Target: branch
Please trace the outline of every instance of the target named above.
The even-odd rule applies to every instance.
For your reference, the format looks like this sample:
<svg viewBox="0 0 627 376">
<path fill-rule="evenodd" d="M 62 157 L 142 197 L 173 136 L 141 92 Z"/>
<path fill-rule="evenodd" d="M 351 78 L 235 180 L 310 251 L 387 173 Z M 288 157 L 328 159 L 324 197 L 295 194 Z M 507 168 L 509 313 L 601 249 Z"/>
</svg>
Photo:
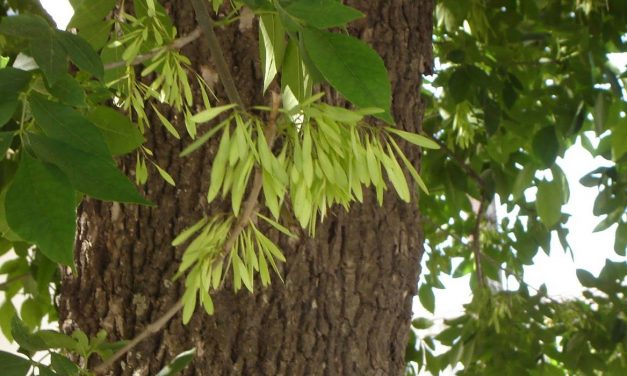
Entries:
<svg viewBox="0 0 627 376">
<path fill-rule="evenodd" d="M 214 30 L 214 20 L 209 16 L 209 12 L 206 0 L 192 0 L 192 5 L 194 9 L 197 21 L 206 37 L 211 55 L 214 60 L 218 74 L 226 92 L 228 98 L 230 102 L 238 104 L 243 110 L 245 107 L 237 89 L 232 75 L 223 55 L 221 47 Z"/>
<path fill-rule="evenodd" d="M 176 313 L 183 307 L 183 302 L 180 298 L 165 314 L 155 321 L 144 328 L 142 332 L 126 344 L 126 345 L 105 361 L 94 368 L 94 372 L 97 374 L 102 374 L 121 357 L 146 338 L 155 333 L 159 332 Z"/>
<path fill-rule="evenodd" d="M 480 227 L 483 215 L 485 203 L 485 199 L 482 197 L 476 216 L 476 220 L 475 225 L 473 231 L 473 240 L 471 245 L 475 260 L 476 268 L 476 273 L 479 285 L 479 286 L 484 287 L 485 283 L 481 262 L 482 257 L 481 253 L 480 232 Z"/>
<path fill-rule="evenodd" d="M 463 160 L 458 156 L 450 149 L 446 145 L 445 143 L 435 137 L 431 137 L 441 148 L 445 153 L 451 157 L 453 161 L 457 163 L 461 168 L 479 184 L 482 189 L 485 189 L 486 184 L 483 178 L 471 167 Z"/>
<path fill-rule="evenodd" d="M 110 63 L 104 65 L 104 70 L 109 70 L 130 65 L 138 65 L 146 61 L 151 59 L 165 49 L 166 50 L 178 50 L 197 39 L 201 34 L 202 32 L 200 28 L 197 28 L 189 34 L 183 37 L 176 39 L 166 46 L 162 47 L 156 48 L 144 54 L 141 54 L 135 57 L 130 63 L 125 61 L 118 61 Z"/>
<path fill-rule="evenodd" d="M 214 261 L 214 263 L 224 259 L 231 249 L 239 236 L 256 212 L 258 204 L 258 200 L 262 186 L 263 170 L 258 166 L 256 169 L 252 187 L 250 192 L 244 204 L 242 213 L 239 217 L 221 251 Z M 130 341 L 121 349 L 105 361 L 94 368 L 94 372 L 98 374 L 104 373 L 111 366 L 120 358 L 129 351 L 146 338 L 155 333 L 159 332 L 167 323 L 184 305 L 181 298 L 166 313 L 154 322 L 150 324 L 138 335 Z M 272 106 L 268 126 L 264 132 L 270 149 L 274 142 L 276 131 L 276 121 L 278 116 L 281 98 L 278 93 L 272 91 Z"/>
</svg>

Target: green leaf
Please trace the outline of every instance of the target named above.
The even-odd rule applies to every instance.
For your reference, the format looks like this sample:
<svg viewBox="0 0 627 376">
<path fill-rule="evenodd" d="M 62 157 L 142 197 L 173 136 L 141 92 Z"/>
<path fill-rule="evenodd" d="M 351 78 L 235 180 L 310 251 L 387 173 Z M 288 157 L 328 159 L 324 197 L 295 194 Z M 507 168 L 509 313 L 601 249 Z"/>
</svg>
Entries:
<svg viewBox="0 0 627 376">
<path fill-rule="evenodd" d="M 589 288 L 595 287 L 597 283 L 597 281 L 595 277 L 588 271 L 584 269 L 577 269 L 576 272 L 577 279 L 578 279 L 582 286 Z"/>
<path fill-rule="evenodd" d="M 154 162 L 151 163 L 155 166 L 155 167 L 162 178 L 169 184 L 173 186 L 176 186 L 176 184 L 174 180 L 168 172 L 163 169 L 158 165 Z"/>
<path fill-rule="evenodd" d="M 296 0 L 284 8 L 289 14 L 303 21 L 307 26 L 311 26 L 320 29 L 343 26 L 351 21 L 364 17 L 363 13 L 351 7 L 346 6 L 336 0 Z"/>
<path fill-rule="evenodd" d="M 0 92 L 5 96 L 13 98 L 17 98 L 18 94 L 25 89 L 31 78 L 31 73 L 27 71 L 22 70 L 11 67 L 7 67 L 0 70 Z"/>
<path fill-rule="evenodd" d="M 536 200 L 536 209 L 539 216 L 542 221 L 549 229 L 558 223 L 561 217 L 561 209 L 563 201 L 563 190 L 560 183 L 556 180 L 549 182 L 543 181 L 538 184 L 538 188 Z"/>
<path fill-rule="evenodd" d="M 311 29 L 305 29 L 303 33 L 305 47 L 309 57 L 327 81 L 351 102 L 360 107 L 374 107 L 383 109 L 385 112 L 376 116 L 389 123 L 393 123 L 390 109 L 391 103 L 391 87 L 383 60 L 373 49 L 363 42 L 350 36 Z"/>
<path fill-rule="evenodd" d="M 548 126 L 543 128 L 535 134 L 532 145 L 533 147 L 534 154 L 544 163 L 545 167 L 551 167 L 557 157 L 559 150 L 559 144 L 554 126 Z"/>
<path fill-rule="evenodd" d="M 104 73 L 104 69 L 103 64 L 99 56 L 89 43 L 81 37 L 66 31 L 61 31 L 57 30 L 56 33 L 57 38 L 71 60 L 78 68 L 91 74 L 99 80 L 103 81 Z"/>
<path fill-rule="evenodd" d="M 0 361 L 2 372 L 4 376 L 22 376 L 27 375 L 31 365 L 29 360 L 13 354 L 4 351 L 0 351 Z"/>
<path fill-rule="evenodd" d="M 205 123 L 211 121 L 222 113 L 236 107 L 238 104 L 230 104 L 227 105 L 209 108 L 198 113 L 192 116 L 192 120 L 197 123 Z"/>
<path fill-rule="evenodd" d="M 69 336 L 59 332 L 50 330 L 43 330 L 34 334 L 38 337 L 41 338 L 48 348 L 55 349 L 64 349 L 70 351 L 78 351 L 77 341 L 73 338 Z"/>
<path fill-rule="evenodd" d="M 34 118 L 47 136 L 53 139 L 67 143 L 73 147 L 89 153 L 105 156 L 110 156 L 109 149 L 105 143 L 102 135 L 94 125 L 82 115 L 68 106 L 47 100 L 42 94 L 34 93 L 30 96 L 29 101 Z"/>
<path fill-rule="evenodd" d="M 28 352 L 33 353 L 39 351 L 44 350 L 48 348 L 42 339 L 32 334 L 19 318 L 16 314 L 11 321 L 11 333 L 14 339 L 20 347 Z"/>
<path fill-rule="evenodd" d="M 30 14 L 22 14 L 19 15 L 4 17 L 0 20 L 0 34 L 3 34 L 12 37 L 31 39 L 39 39 L 42 35 L 51 34 L 52 29 L 43 18 Z"/>
<path fill-rule="evenodd" d="M 159 112 L 154 104 L 153 103 L 152 107 L 155 112 L 162 123 L 168 132 L 172 134 L 176 139 L 180 139 L 180 136 L 178 132 L 168 119 Z"/>
<path fill-rule="evenodd" d="M 412 321 L 412 327 L 419 330 L 427 329 L 433 326 L 433 322 L 430 320 L 426 318 L 417 318 Z"/>
<path fill-rule="evenodd" d="M 196 353 L 196 349 L 194 348 L 183 352 L 179 354 L 165 367 L 158 372 L 157 376 L 172 376 L 177 374 L 185 368 L 193 359 Z"/>
<path fill-rule="evenodd" d="M 51 368 L 56 371 L 58 375 L 65 376 L 78 376 L 80 372 L 80 368 L 69 359 L 57 353 L 53 352 L 51 354 Z"/>
<path fill-rule="evenodd" d="M 85 93 L 82 87 L 78 81 L 68 74 L 65 74 L 53 85 L 48 88 L 48 91 L 62 102 L 69 105 L 77 107 L 85 106 Z"/>
<path fill-rule="evenodd" d="M 300 51 L 297 44 L 294 40 L 289 39 L 284 56 L 284 60 L 282 64 L 281 82 L 283 97 L 283 104 L 285 108 L 290 109 L 307 98 L 311 89 L 311 80 L 306 73 L 305 68 Z M 288 89 L 292 96 L 296 99 L 296 103 L 292 103 L 294 100 L 285 94 Z"/>
<path fill-rule="evenodd" d="M 419 289 L 419 299 L 423 307 L 429 311 L 429 312 L 434 313 L 435 307 L 435 297 L 431 287 L 427 284 L 423 284 Z"/>
<path fill-rule="evenodd" d="M 281 22 L 278 16 L 274 14 L 266 14 L 260 16 L 259 29 L 259 47 L 262 66 L 264 67 L 264 77 L 263 92 L 266 90 L 278 72 L 283 61 L 286 46 L 285 35 L 285 31 Z"/>
<path fill-rule="evenodd" d="M 612 156 L 614 161 L 618 161 L 627 151 L 627 119 L 623 118 L 616 126 L 612 128 L 611 132 L 611 138 Z"/>
<path fill-rule="evenodd" d="M 9 147 L 10 147 L 15 134 L 15 132 L 0 132 L 0 161 L 2 161 L 5 157 L 7 151 Z"/>
<path fill-rule="evenodd" d="M 118 170 L 113 160 L 109 157 L 89 153 L 62 142 L 38 135 L 30 134 L 29 140 L 36 154 L 45 161 L 55 164 L 68 176 L 70 182 L 75 189 L 96 198 L 103 200 L 152 205 L 152 203 L 141 196 L 137 191 L 135 187 L 122 172 Z"/>
<path fill-rule="evenodd" d="M 62 45 L 52 32 L 48 32 L 41 35 L 37 38 L 30 41 L 30 52 L 35 61 L 44 74 L 49 85 L 53 85 L 63 76 L 67 73 L 67 59 L 65 51 Z"/>
<path fill-rule="evenodd" d="M 0 92 L 2 95 L 0 98 L 0 128 L 8 122 L 16 111 L 18 105 L 18 101 L 17 99 L 20 92 L 24 90 L 30 81 L 32 75 L 28 72 L 10 67 L 0 69 Z"/>
<path fill-rule="evenodd" d="M 67 179 L 56 167 L 44 164 L 32 158 L 27 153 L 23 152 L 17 172 L 6 196 L 6 213 L 7 221 L 11 229 L 22 238 L 35 243 L 44 254 L 53 261 L 68 265 L 73 265 L 73 248 L 76 228 L 75 221 L 75 197 L 74 192 Z"/>
<path fill-rule="evenodd" d="M 0 128 L 6 124 L 13 116 L 18 106 L 18 101 L 15 99 L 5 97 L 0 100 Z"/>
<path fill-rule="evenodd" d="M 440 147 L 436 142 L 424 136 L 414 133 L 408 132 L 390 127 L 386 127 L 386 130 L 393 133 L 415 145 L 418 146 L 431 149 L 439 149 Z"/>
<path fill-rule="evenodd" d="M 194 312 L 196 305 L 197 294 L 196 291 L 198 287 L 196 286 L 186 286 L 186 291 L 182 298 L 184 303 L 182 317 L 183 324 L 188 324 Z"/>
<path fill-rule="evenodd" d="M 134 150 L 145 142 L 144 138 L 137 126 L 130 121 L 128 117 L 112 108 L 104 106 L 97 106 L 86 115 L 87 119 L 93 123 L 100 131 L 109 150 L 113 156 L 126 154 Z"/>
</svg>

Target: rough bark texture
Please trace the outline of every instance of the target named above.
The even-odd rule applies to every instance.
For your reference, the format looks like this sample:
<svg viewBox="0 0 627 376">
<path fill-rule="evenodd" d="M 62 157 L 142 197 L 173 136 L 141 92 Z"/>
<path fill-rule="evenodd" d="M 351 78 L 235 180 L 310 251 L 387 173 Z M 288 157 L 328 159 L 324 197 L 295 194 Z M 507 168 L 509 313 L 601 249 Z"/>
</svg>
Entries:
<svg viewBox="0 0 627 376">
<path fill-rule="evenodd" d="M 259 289 L 255 293 L 223 291 L 215 295 L 216 314 L 210 318 L 200 308 L 188 326 L 182 326 L 179 315 L 169 322 L 164 331 L 143 342 L 112 370 L 111 374 L 154 374 L 177 353 L 197 346 L 197 358 L 184 374 L 208 375 L 397 375 L 402 373 L 413 296 L 416 288 L 423 241 L 416 201 L 406 205 L 389 194 L 383 207 L 377 207 L 370 194 L 362 205 L 355 205 L 349 214 L 337 209 L 320 227 L 314 240 L 303 236 L 296 242 L 277 237 L 288 259 L 283 269 L 285 284 L 275 278 L 271 288 Z M 90 334 L 105 328 L 113 340 L 131 338 L 170 307 L 181 296 L 182 284 L 170 280 L 176 270 L 182 251 L 169 245 L 176 234 L 202 216 L 219 208 L 206 205 L 205 195 L 215 144 L 183 159 L 176 157 L 187 141 L 179 142 L 158 126 L 153 126 L 148 137 L 159 164 L 170 172 L 177 182 L 176 189 L 157 178 L 150 179 L 145 192 L 159 207 L 150 208 L 86 200 L 80 207 L 79 232 L 76 254 L 78 274 L 64 276 L 60 304 L 62 329 L 69 330 L 78 327 Z M 421 74 L 431 66 L 432 0 L 358 0 L 350 2 L 367 14 L 367 18 L 354 23 L 349 30 L 373 45 L 383 57 L 390 72 L 394 98 L 393 110 L 399 127 L 414 131 L 419 129 L 422 113 L 419 91 Z M 257 61 L 257 29 L 243 23 L 220 31 L 221 42 L 246 104 L 267 103 L 261 95 L 260 70 Z M 166 4 L 182 35 L 195 28 L 193 11 L 188 1 L 179 0 Z M 212 66 L 205 42 L 200 40 L 184 49 L 199 70 Z M 408 154 L 417 166 L 420 157 L 417 150 L 406 147 Z M 184 129 L 173 114 L 173 121 Z"/>
</svg>

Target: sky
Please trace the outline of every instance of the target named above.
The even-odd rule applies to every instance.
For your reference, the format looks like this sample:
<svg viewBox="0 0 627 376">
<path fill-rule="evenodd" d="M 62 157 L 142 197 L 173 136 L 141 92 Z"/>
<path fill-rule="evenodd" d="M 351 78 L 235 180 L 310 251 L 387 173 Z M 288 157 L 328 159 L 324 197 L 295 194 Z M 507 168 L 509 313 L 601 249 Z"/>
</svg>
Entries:
<svg viewBox="0 0 627 376">
<path fill-rule="evenodd" d="M 573 216 L 568 221 L 569 234 L 568 239 L 573 250 L 574 260 L 568 253 L 564 252 L 556 237 L 552 240 L 550 257 L 540 251 L 534 260 L 534 265 L 525 268 L 525 281 L 536 288 L 543 283 L 547 283 L 548 293 L 554 297 L 576 297 L 580 295 L 582 288 L 575 275 L 576 268 L 584 268 L 597 275 L 603 266 L 606 258 L 625 261 L 625 258 L 619 258 L 613 251 L 615 226 L 601 233 L 592 233 L 592 230 L 600 220 L 592 215 L 592 206 L 597 193 L 595 188 L 587 188 L 577 183 L 580 178 L 603 163 L 602 157 L 595 159 L 578 143 L 567 151 L 564 158 L 559 158 L 557 162 L 564 171 L 569 182 L 571 193 L 570 199 L 564 210 Z M 442 281 L 447 288 L 443 290 L 436 290 L 436 312 L 431 316 L 421 307 L 417 300 L 414 306 L 415 314 L 425 317 L 432 317 L 439 319 L 454 317 L 462 313 L 462 305 L 470 301 L 471 296 L 467 276 L 460 278 L 443 278 Z M 40 0 L 56 22 L 59 29 L 64 29 L 72 16 L 72 10 L 68 0 Z M 627 63 L 627 53 L 612 55 L 612 62 L 624 70 Z M 10 349 L 9 345 L 0 338 L 0 349 Z M 506 214 L 502 208 L 498 211 L 501 216 Z"/>
</svg>

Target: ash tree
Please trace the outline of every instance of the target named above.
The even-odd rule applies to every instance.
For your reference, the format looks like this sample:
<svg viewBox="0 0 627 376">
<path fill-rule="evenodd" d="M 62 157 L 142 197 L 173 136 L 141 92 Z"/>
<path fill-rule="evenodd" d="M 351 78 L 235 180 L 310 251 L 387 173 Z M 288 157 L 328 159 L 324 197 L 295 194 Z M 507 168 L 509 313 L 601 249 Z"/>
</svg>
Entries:
<svg viewBox="0 0 627 376">
<path fill-rule="evenodd" d="M 547 243 L 552 231 L 565 243 L 567 183 L 555 160 L 579 137 L 586 137 L 589 151 L 614 162 L 614 166 L 591 172 L 584 184 L 601 187 L 594 214 L 607 214 L 599 230 L 618 224 L 616 253 L 625 254 L 624 79 L 606 63 L 608 52 L 621 51 L 626 8 L 619 2 L 560 2 L 472 1 L 460 7 L 449 1 L 357 1 L 313 0 L 71 1 L 75 13 L 66 31 L 58 30 L 38 1 L 2 1 L 0 92 L 0 172 L 0 250 L 14 254 L 0 265 L 5 299 L 0 306 L 0 327 L 5 336 L 19 344 L 21 354 L 0 353 L 5 374 L 247 374 L 400 374 L 424 367 L 434 373 L 461 363 L 465 373 L 518 372 L 618 372 L 624 368 L 623 265 L 609 262 L 600 277 L 577 272 L 592 301 L 557 302 L 523 284 L 517 292 L 490 288 L 503 272 L 523 280 L 522 267 Z M 413 331 L 431 326 L 427 319 L 410 320 L 413 295 L 433 312 L 440 273 L 473 274 L 474 299 L 464 314 L 434 338 Z M 526 217 L 513 224 L 493 225 L 486 213 L 497 194 Z M 432 72 L 432 43 L 447 66 L 432 85 L 444 88 L 443 96 L 421 91 L 421 75 Z M 417 286 L 425 236 L 429 251 L 428 270 Z M 539 187 L 535 202 L 521 194 L 529 186 Z M 44 320 L 59 322 L 59 332 L 40 328 Z M 536 171 L 550 169 L 552 181 L 536 178 Z M 18 312 L 11 299 L 19 293 L 26 297 Z M 585 43 L 587 33 L 604 41 L 600 44 Z M 595 146 L 588 131 L 593 128 L 602 141 Z M 450 269 L 453 257 L 464 259 L 455 271 Z M 451 348 L 438 355 L 435 341 Z"/>
</svg>

